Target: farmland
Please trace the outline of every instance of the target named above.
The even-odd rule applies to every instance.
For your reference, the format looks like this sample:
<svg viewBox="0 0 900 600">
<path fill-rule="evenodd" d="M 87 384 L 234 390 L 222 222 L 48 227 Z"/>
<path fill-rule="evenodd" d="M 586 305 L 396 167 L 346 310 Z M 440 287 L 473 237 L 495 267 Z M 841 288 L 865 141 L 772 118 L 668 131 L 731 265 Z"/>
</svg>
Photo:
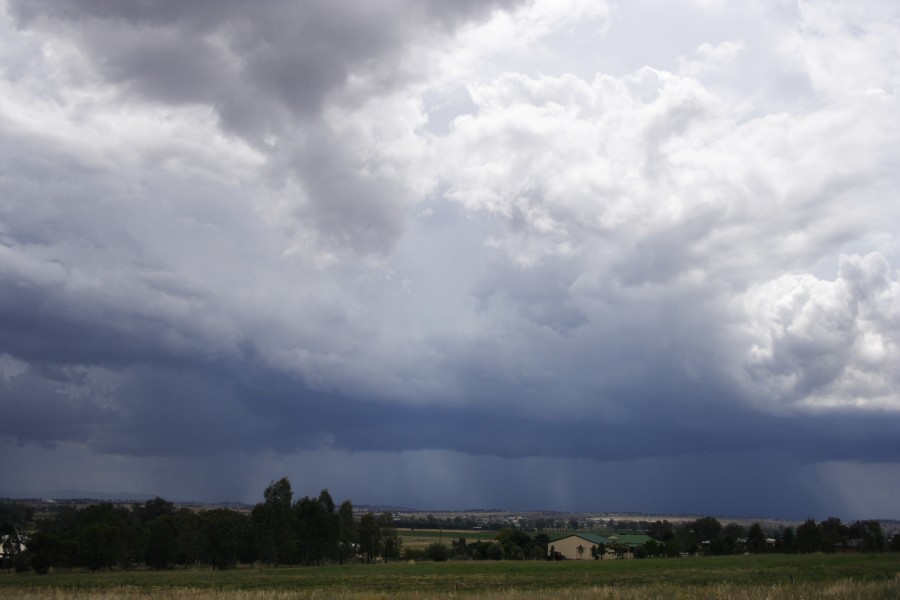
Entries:
<svg viewBox="0 0 900 600">
<path fill-rule="evenodd" d="M 408 548 L 421 549 L 435 542 L 449 545 L 450 541 L 459 538 L 463 538 L 470 542 L 475 541 L 488 541 L 496 539 L 497 531 L 447 530 L 407 529 L 398 528 L 397 533 L 402 541 L 403 548 Z"/>
<path fill-rule="evenodd" d="M 672 559 L 549 562 L 539 561 L 469 561 L 336 565 L 317 567 L 244 567 L 228 570 L 194 569 L 167 571 L 139 570 L 90 573 L 80 570 L 54 572 L 46 576 L 7 573 L 0 575 L 0 594 L 8 598 L 80 598 L 86 600 L 102 600 L 115 597 L 218 598 L 239 598 L 246 600 L 277 598 L 431 598 L 453 596 L 477 598 L 539 597 L 547 591 L 564 592 L 567 597 L 623 599 L 628 598 L 732 598 L 893 598 L 900 597 L 900 556 L 893 553 L 861 555 L 797 555 L 733 556 Z"/>
</svg>

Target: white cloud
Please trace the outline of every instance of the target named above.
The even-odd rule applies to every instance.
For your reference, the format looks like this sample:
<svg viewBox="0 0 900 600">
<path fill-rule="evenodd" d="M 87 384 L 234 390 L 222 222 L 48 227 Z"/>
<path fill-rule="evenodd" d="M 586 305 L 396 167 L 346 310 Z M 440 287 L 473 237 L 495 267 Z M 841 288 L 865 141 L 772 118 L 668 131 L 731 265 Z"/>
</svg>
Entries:
<svg viewBox="0 0 900 600">
<path fill-rule="evenodd" d="M 874 253 L 864 256 L 841 256 L 837 279 L 826 282 L 809 275 L 786 275 L 758 286 L 748 292 L 746 300 L 755 344 L 747 357 L 746 368 L 753 382 L 762 388 L 761 396 L 770 398 L 776 409 L 802 407 L 813 409 L 843 408 L 900 410 L 900 395 L 897 390 L 900 374 L 900 286 L 894 279 L 892 270 L 880 254 Z"/>
<path fill-rule="evenodd" d="M 812 83 L 820 92 L 833 96 L 858 96 L 872 90 L 880 90 L 893 95 L 897 92 L 900 75 L 895 53 L 897 28 L 900 24 L 900 10 L 894 3 L 868 0 L 860 2 L 799 2 L 800 22 L 795 36 L 785 43 L 783 52 L 801 63 Z"/>
<path fill-rule="evenodd" d="M 699 78 L 708 73 L 727 72 L 735 67 L 738 56 L 744 49 L 744 41 L 729 41 L 714 45 L 706 42 L 697 47 L 696 53 L 699 57 L 695 60 L 688 60 L 682 57 L 680 61 L 679 74 L 686 76 Z"/>
</svg>

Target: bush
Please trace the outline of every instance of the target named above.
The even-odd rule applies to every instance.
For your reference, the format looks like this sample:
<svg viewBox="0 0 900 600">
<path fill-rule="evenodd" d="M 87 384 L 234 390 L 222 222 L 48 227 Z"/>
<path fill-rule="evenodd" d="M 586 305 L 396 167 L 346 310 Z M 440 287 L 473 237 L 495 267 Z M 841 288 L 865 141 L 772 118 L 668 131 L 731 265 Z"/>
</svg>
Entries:
<svg viewBox="0 0 900 600">
<path fill-rule="evenodd" d="M 423 559 L 425 554 L 424 550 L 413 548 L 403 548 L 403 556 L 404 560 L 410 561 L 408 560 L 418 561 Z"/>
<path fill-rule="evenodd" d="M 494 542 L 487 548 L 486 555 L 487 559 L 492 560 L 502 560 L 503 556 L 503 549 L 501 545 L 495 542 Z"/>
<path fill-rule="evenodd" d="M 439 543 L 432 543 L 425 549 L 424 556 L 426 559 L 438 562 L 447 561 L 450 557 L 450 550 L 446 545 Z"/>
</svg>

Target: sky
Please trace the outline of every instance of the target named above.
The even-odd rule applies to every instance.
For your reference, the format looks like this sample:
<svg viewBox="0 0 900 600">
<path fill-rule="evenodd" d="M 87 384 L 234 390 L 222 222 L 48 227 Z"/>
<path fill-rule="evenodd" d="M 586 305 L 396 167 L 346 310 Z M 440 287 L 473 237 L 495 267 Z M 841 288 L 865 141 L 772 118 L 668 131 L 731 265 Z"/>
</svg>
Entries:
<svg viewBox="0 0 900 600">
<path fill-rule="evenodd" d="M 167 499 L 258 502 L 267 483 L 287 475 L 298 498 L 327 488 L 336 499 L 430 510 L 481 508 L 617 511 L 795 518 L 900 518 L 900 29 L 900 4 L 890 0 L 633 0 L 373 0 L 264 0 L 0 0 L 0 495 L 45 495 L 66 490 L 159 495 Z"/>
</svg>

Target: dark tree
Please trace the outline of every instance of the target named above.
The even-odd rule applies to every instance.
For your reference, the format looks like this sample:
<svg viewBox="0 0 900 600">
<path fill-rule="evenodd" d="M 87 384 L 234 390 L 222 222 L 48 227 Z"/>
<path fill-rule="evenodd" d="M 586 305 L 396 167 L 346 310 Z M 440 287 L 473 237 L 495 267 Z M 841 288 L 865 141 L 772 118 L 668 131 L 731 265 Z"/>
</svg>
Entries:
<svg viewBox="0 0 900 600">
<path fill-rule="evenodd" d="M 55 535 L 42 532 L 37 532 L 30 537 L 28 546 L 27 555 L 30 559 L 30 566 L 37 574 L 46 575 L 52 567 L 58 566 L 62 561 L 60 554 L 62 549 L 61 540 Z"/>
<path fill-rule="evenodd" d="M 667 542 L 675 537 L 673 525 L 667 520 L 660 521 L 658 520 L 651 524 L 647 531 L 648 536 L 662 542 Z"/>
<path fill-rule="evenodd" d="M 450 558 L 451 552 L 447 546 L 441 543 L 436 542 L 431 544 L 425 549 L 424 556 L 425 559 L 437 562 L 442 562 L 446 561 Z"/>
<path fill-rule="evenodd" d="M 691 521 L 682 523 L 677 529 L 675 534 L 681 551 L 693 553 L 697 552 L 703 547 L 712 547 L 718 540 L 723 528 L 720 522 L 716 519 L 712 517 L 704 517 Z"/>
<path fill-rule="evenodd" d="M 326 561 L 337 558 L 339 549 L 339 517 L 335 510 L 335 505 L 328 491 L 323 489 L 318 498 L 303 497 L 295 506 L 295 514 L 296 534 L 300 555 L 300 560 L 304 565 L 322 564 Z"/>
<path fill-rule="evenodd" d="M 345 500 L 340 506 L 338 510 L 338 558 L 340 564 L 355 557 L 355 545 L 357 541 L 357 528 L 353 513 L 353 507 L 350 500 Z"/>
<path fill-rule="evenodd" d="M 863 550 L 870 552 L 880 552 L 885 550 L 886 546 L 886 542 L 885 535 L 880 523 L 875 520 L 867 520 L 865 521 L 857 521 L 850 526 L 850 535 L 852 538 L 861 539 Z"/>
<path fill-rule="evenodd" d="M 842 523 L 841 519 L 836 517 L 831 517 L 821 522 L 818 529 L 821 533 L 821 550 L 829 553 L 834 552 L 838 548 L 845 546 L 850 537 L 850 532 L 849 527 Z"/>
<path fill-rule="evenodd" d="M 701 541 L 709 541 L 711 542 L 717 540 L 723 529 L 721 523 L 713 517 L 708 516 L 697 519 L 692 524 L 692 528 Z"/>
<path fill-rule="evenodd" d="M 132 510 L 133 514 L 137 517 L 141 525 L 145 525 L 157 518 L 163 516 L 173 516 L 176 510 L 174 504 L 156 496 L 155 498 L 146 502 L 142 505 L 135 505 Z"/>
<path fill-rule="evenodd" d="M 373 514 L 370 511 L 361 516 L 358 528 L 358 532 L 359 550 L 366 563 L 372 562 L 380 555 L 382 546 L 381 536 L 381 532 Z"/>
<path fill-rule="evenodd" d="M 203 535 L 201 529 L 200 517 L 192 511 L 186 508 L 180 510 L 172 517 L 174 522 L 176 531 L 175 546 L 175 563 L 187 567 L 193 565 L 199 561 L 203 551 Z"/>
<path fill-rule="evenodd" d="M 84 565 L 92 571 L 103 569 L 110 569 L 118 562 L 120 550 L 120 531 L 115 526 L 105 523 L 93 523 L 81 530 L 78 543 Z"/>
<path fill-rule="evenodd" d="M 781 544 L 781 552 L 792 554 L 797 552 L 797 546 L 794 531 L 792 527 L 786 527 L 782 535 Z"/>
<path fill-rule="evenodd" d="M 813 553 L 822 550 L 823 540 L 822 532 L 819 527 L 813 519 L 807 519 L 804 523 L 797 528 L 796 537 L 796 545 L 799 553 Z"/>
<path fill-rule="evenodd" d="M 651 539 L 643 545 L 645 548 L 649 557 L 662 557 L 666 556 L 666 549 L 664 544 L 656 540 Z"/>
<path fill-rule="evenodd" d="M 451 542 L 452 555 L 456 559 L 465 559 L 469 557 L 469 548 L 466 539 L 462 537 L 459 537 Z"/>
<path fill-rule="evenodd" d="M 506 558 L 512 560 L 521 560 L 526 558 L 526 549 L 529 558 L 531 554 L 532 539 L 526 533 L 514 528 L 505 528 L 500 531 L 496 537 L 497 541 L 502 547 Z"/>
<path fill-rule="evenodd" d="M 394 525 L 393 515 L 389 512 L 384 512 L 377 518 L 377 524 L 380 530 L 380 535 L 382 546 L 383 561 L 394 560 L 400 558 L 402 547 L 402 541 L 398 534 Z"/>
<path fill-rule="evenodd" d="M 488 545 L 486 551 L 486 558 L 489 560 L 502 560 L 504 555 L 502 546 L 498 542 L 493 542 Z"/>
<path fill-rule="evenodd" d="M 150 567 L 156 569 L 168 569 L 175 563 L 177 552 L 177 535 L 176 522 L 172 514 L 161 514 L 146 524 L 147 533 L 145 551 L 145 563 Z"/>
<path fill-rule="evenodd" d="M 225 509 L 216 509 L 200 513 L 201 529 L 203 536 L 203 556 L 206 563 L 211 565 L 215 569 L 228 569 L 236 567 L 241 558 L 247 558 L 248 542 L 250 535 L 250 525 L 245 517 L 239 513 Z"/>
<path fill-rule="evenodd" d="M 292 505 L 292 492 L 290 483 L 287 478 L 283 478 L 270 484 L 264 491 L 264 502 L 256 505 L 251 514 L 255 543 L 261 559 L 267 563 L 276 565 L 293 562 L 296 544 L 295 529 L 295 514 Z"/>
<path fill-rule="evenodd" d="M 752 553 L 763 553 L 768 551 L 767 538 L 760 524 L 758 523 L 753 523 L 749 529 L 747 535 L 747 550 Z"/>
<path fill-rule="evenodd" d="M 326 560 L 334 560 L 338 557 L 339 549 L 339 518 L 336 505 L 327 489 L 323 489 L 320 493 L 318 500 L 323 509 L 325 517 L 320 526 L 320 530 L 323 537 L 323 555 Z"/>
</svg>

